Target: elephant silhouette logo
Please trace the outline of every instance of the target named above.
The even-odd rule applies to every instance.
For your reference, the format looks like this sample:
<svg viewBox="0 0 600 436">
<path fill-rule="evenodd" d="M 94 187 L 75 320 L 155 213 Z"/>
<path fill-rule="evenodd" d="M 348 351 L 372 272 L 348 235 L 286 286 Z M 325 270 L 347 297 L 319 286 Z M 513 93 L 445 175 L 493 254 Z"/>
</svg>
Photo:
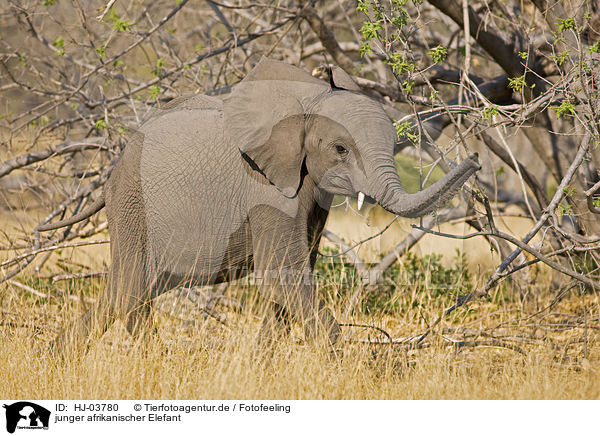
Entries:
<svg viewBox="0 0 600 436">
<path fill-rule="evenodd" d="M 7 405 L 2 405 L 6 410 L 6 428 L 9 433 L 14 433 L 17 428 L 22 429 L 48 429 L 50 416 L 51 412 L 45 408 L 34 403 L 22 401 Z"/>
</svg>

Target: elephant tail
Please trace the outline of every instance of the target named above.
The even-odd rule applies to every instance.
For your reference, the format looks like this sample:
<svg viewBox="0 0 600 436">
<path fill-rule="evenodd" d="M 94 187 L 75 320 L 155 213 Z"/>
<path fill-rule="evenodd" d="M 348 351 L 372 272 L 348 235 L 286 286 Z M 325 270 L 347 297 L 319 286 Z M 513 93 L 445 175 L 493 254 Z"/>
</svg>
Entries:
<svg viewBox="0 0 600 436">
<path fill-rule="evenodd" d="M 96 213 L 100 210 L 105 206 L 105 199 L 103 193 L 94 203 L 80 213 L 69 218 L 53 223 L 49 223 L 38 226 L 35 230 L 39 232 L 53 230 L 63 227 L 69 226 L 81 221 L 91 216 Z"/>
</svg>

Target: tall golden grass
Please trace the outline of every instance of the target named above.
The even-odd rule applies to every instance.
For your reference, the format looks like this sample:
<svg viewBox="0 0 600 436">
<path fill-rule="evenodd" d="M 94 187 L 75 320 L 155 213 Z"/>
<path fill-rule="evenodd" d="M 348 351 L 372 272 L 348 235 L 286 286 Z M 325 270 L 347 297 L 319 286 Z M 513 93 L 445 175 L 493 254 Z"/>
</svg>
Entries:
<svg viewBox="0 0 600 436">
<path fill-rule="evenodd" d="M 250 305 L 240 313 L 228 312 L 229 326 L 225 327 L 211 318 L 205 319 L 189 308 L 185 309 L 168 295 L 157 302 L 154 316 L 160 336 L 145 343 L 133 343 L 122 325 L 117 322 L 103 338 L 94 342 L 87 353 L 74 356 L 66 361 L 58 361 L 49 352 L 48 346 L 62 324 L 80 315 L 83 304 L 72 300 L 56 301 L 29 295 L 21 289 L 7 286 L 0 299 L 2 318 L 0 324 L 0 398 L 70 399 L 471 399 L 600 399 L 599 348 L 597 340 L 597 320 L 588 323 L 595 328 L 587 332 L 587 358 L 583 360 L 582 328 L 547 328 L 545 324 L 557 326 L 560 322 L 533 322 L 525 316 L 550 300 L 542 298 L 526 304 L 497 295 L 489 302 L 475 302 L 467 309 L 461 309 L 441 324 L 446 328 L 459 326 L 475 328 L 507 323 L 505 327 L 514 331 L 514 343 L 528 355 L 503 347 L 478 346 L 459 349 L 449 345 L 448 338 L 454 336 L 441 330 L 434 334 L 428 347 L 407 352 L 382 344 L 366 344 L 359 341 L 384 342 L 385 338 L 372 329 L 344 327 L 344 339 L 334 349 L 304 343 L 299 328 L 270 350 L 259 349 L 256 339 L 260 322 L 255 308 Z M 427 297 L 415 297 L 406 292 L 401 294 L 409 308 L 400 313 L 366 313 L 360 310 L 343 322 L 372 325 L 385 329 L 393 338 L 410 336 L 423 330 L 440 313 L 441 303 L 422 304 Z M 560 302 L 553 310 L 554 315 L 576 312 L 582 301 L 572 296 Z M 75 284 L 69 291 L 97 293 L 103 283 L 90 287 L 82 281 Z M 589 309 L 598 308 L 597 297 L 587 297 Z M 341 318 L 342 307 L 334 307 L 337 317 Z"/>
</svg>

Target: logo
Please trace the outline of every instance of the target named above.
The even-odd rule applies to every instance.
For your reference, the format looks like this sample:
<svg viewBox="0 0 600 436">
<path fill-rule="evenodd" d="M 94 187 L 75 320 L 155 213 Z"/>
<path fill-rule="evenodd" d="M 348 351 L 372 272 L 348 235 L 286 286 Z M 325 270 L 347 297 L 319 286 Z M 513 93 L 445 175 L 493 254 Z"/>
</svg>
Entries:
<svg viewBox="0 0 600 436">
<path fill-rule="evenodd" d="M 10 405 L 2 405 L 6 410 L 6 428 L 9 433 L 14 433 L 16 429 L 48 429 L 50 416 L 51 412 L 45 408 L 34 403 L 22 401 L 23 402 L 17 402 Z"/>
</svg>

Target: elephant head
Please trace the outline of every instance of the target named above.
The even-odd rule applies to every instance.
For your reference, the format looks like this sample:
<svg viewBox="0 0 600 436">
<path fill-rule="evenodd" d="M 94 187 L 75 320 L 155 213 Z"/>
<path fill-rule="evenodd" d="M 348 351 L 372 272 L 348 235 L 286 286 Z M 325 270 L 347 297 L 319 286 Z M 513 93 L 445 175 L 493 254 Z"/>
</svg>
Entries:
<svg viewBox="0 0 600 436">
<path fill-rule="evenodd" d="M 369 196 L 390 212 L 407 217 L 415 217 L 427 214 L 450 199 L 471 175 L 480 168 L 476 155 L 467 158 L 440 180 L 428 188 L 415 194 L 406 193 L 397 174 L 393 156 L 396 134 L 391 121 L 379 103 L 364 95 L 350 77 L 339 68 L 334 69 L 330 85 L 315 78 L 297 67 L 263 58 L 224 102 L 224 116 L 231 140 L 236 141 L 241 153 L 254 169 L 260 172 L 288 198 L 296 196 L 301 185 L 303 166 L 318 188 L 330 193 L 347 196 Z"/>
</svg>

